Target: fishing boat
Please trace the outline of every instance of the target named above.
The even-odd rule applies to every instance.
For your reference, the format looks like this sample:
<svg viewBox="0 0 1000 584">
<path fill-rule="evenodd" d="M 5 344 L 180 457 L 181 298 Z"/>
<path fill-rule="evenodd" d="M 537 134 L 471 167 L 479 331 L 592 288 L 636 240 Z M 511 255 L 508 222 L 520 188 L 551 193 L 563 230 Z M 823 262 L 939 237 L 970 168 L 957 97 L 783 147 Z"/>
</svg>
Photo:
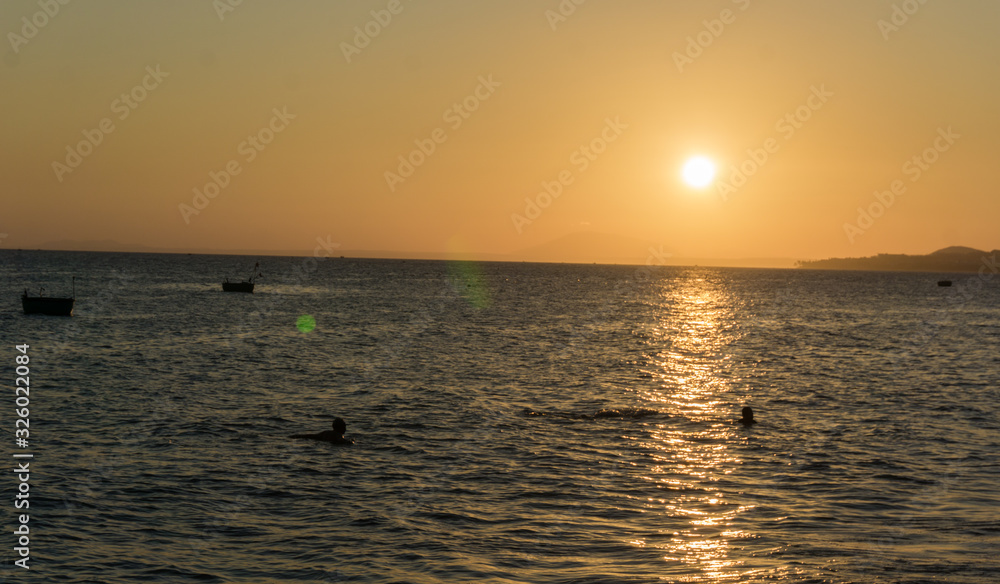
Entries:
<svg viewBox="0 0 1000 584">
<path fill-rule="evenodd" d="M 40 314 L 56 316 L 72 316 L 72 312 L 75 300 L 75 276 L 73 279 L 73 296 L 67 298 L 63 297 L 48 297 L 44 296 L 44 288 L 40 288 L 38 297 L 30 297 L 26 288 L 22 296 L 22 306 L 25 314 Z"/>
<path fill-rule="evenodd" d="M 256 279 L 260 277 L 261 275 L 259 271 L 259 262 L 255 263 L 250 278 L 242 282 L 229 282 L 227 278 L 222 285 L 223 291 L 230 292 L 234 292 L 253 293 Z"/>
</svg>

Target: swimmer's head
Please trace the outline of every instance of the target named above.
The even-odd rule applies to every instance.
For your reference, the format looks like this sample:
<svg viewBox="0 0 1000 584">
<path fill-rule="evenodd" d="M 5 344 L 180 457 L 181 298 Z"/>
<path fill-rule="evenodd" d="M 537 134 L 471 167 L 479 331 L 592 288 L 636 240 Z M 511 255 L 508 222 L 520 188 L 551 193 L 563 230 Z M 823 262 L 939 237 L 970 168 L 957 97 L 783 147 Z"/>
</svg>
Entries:
<svg viewBox="0 0 1000 584">
<path fill-rule="evenodd" d="M 333 420 L 332 425 L 333 430 L 339 434 L 343 435 L 346 431 L 346 425 L 345 421 L 341 418 L 338 417 Z"/>
<path fill-rule="evenodd" d="M 747 422 L 754 421 L 753 410 L 749 407 L 743 407 L 742 410 L 742 421 Z"/>
</svg>

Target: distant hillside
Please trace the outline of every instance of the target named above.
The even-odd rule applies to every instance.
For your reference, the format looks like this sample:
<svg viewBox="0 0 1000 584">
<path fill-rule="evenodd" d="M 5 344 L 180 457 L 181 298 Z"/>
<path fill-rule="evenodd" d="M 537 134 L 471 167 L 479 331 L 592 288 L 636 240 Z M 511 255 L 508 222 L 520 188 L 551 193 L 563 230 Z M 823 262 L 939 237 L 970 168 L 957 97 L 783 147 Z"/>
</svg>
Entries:
<svg viewBox="0 0 1000 584">
<path fill-rule="evenodd" d="M 857 258 L 835 258 L 812 261 L 802 261 L 797 263 L 797 267 L 808 269 L 898 271 L 949 272 L 977 272 L 982 266 L 994 266 L 1000 250 L 987 252 L 967 247 L 953 246 L 925 255 L 881 254 L 876 256 Z"/>
<path fill-rule="evenodd" d="M 259 249 L 225 250 L 206 248 L 174 248 L 154 247 L 138 244 L 121 243 L 113 240 L 60 240 L 46 242 L 36 245 L 25 246 L 24 249 L 33 250 L 124 253 L 186 254 L 231 255 L 270 256 L 293 256 L 308 255 L 312 252 L 304 250 L 275 250 Z"/>
<path fill-rule="evenodd" d="M 929 255 L 935 256 L 965 254 L 984 254 L 985 252 L 973 248 L 961 246 L 951 246 L 934 252 Z"/>
<path fill-rule="evenodd" d="M 113 240 L 90 240 L 86 241 L 72 240 L 60 240 L 56 241 L 46 242 L 38 246 L 37 249 L 68 251 L 124 252 L 149 253 L 154 253 L 166 251 L 162 249 L 147 246 L 131 244 L 123 244 Z"/>
<path fill-rule="evenodd" d="M 596 263 L 607 264 L 759 268 L 792 268 L 796 260 L 789 258 L 746 257 L 724 258 L 674 256 L 668 246 L 634 237 L 595 232 L 575 232 L 542 244 L 505 253 L 471 252 L 457 255 L 449 251 L 410 251 L 363 249 L 340 247 L 333 253 L 342 257 L 361 258 L 438 260 L 467 259 L 477 261 L 516 262 Z M 64 240 L 22 246 L 27 250 L 186 254 L 273 256 L 293 257 L 314 254 L 311 250 L 176 248 L 165 248 L 123 243 L 112 240 Z M 20 249 L 21 245 L 7 245 L 0 250 Z"/>
<path fill-rule="evenodd" d="M 643 264 L 649 254 L 649 248 L 655 247 L 653 242 L 631 237 L 592 232 L 577 232 L 510 254 L 513 258 L 534 262 L 561 262 Z"/>
</svg>

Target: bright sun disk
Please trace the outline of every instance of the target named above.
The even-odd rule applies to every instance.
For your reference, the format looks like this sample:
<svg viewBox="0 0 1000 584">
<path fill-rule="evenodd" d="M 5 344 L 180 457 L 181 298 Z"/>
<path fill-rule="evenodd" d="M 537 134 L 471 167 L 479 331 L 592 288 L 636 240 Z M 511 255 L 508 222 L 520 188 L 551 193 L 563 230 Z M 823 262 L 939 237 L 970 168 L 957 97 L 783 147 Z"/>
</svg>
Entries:
<svg viewBox="0 0 1000 584">
<path fill-rule="evenodd" d="M 689 185 L 696 188 L 703 188 L 709 185 L 715 177 L 716 169 L 714 163 L 706 157 L 698 156 L 690 159 L 686 162 L 682 172 L 683 179 Z"/>
</svg>

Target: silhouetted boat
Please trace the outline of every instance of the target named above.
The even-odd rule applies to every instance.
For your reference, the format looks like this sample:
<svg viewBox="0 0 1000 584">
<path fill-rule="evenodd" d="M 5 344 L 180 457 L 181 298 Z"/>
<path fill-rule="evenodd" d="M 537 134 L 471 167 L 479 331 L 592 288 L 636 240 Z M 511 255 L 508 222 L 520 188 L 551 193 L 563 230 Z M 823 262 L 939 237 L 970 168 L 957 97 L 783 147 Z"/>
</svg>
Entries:
<svg viewBox="0 0 1000 584">
<path fill-rule="evenodd" d="M 35 297 L 30 297 L 26 288 L 22 296 L 22 306 L 25 314 L 41 314 L 57 316 L 72 316 L 72 312 L 75 300 L 75 276 L 73 279 L 73 296 L 68 298 L 60 297 L 46 297 L 43 295 L 44 289 L 40 287 L 39 296 Z"/>
<path fill-rule="evenodd" d="M 948 287 L 952 286 L 952 281 L 950 280 L 940 280 L 942 281 L 938 281 L 938 286 L 943 287 Z"/>
<path fill-rule="evenodd" d="M 230 292 L 236 292 L 253 293 L 256 279 L 262 275 L 258 272 L 259 265 L 259 261 L 254 267 L 251 275 L 248 280 L 241 282 L 229 282 L 227 278 L 222 285 L 223 291 Z"/>
</svg>

